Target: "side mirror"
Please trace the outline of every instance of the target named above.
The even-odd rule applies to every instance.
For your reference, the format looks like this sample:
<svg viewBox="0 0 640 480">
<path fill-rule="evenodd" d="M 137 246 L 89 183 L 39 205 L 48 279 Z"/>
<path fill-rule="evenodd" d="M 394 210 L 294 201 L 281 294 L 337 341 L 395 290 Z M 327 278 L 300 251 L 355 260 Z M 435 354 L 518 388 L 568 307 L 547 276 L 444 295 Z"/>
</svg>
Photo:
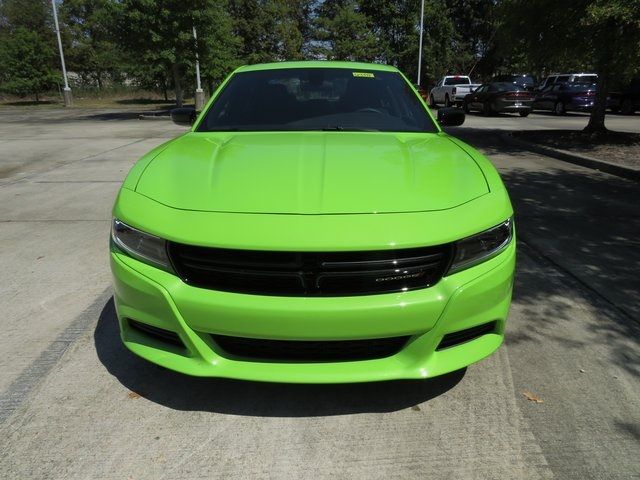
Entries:
<svg viewBox="0 0 640 480">
<path fill-rule="evenodd" d="M 195 108 L 191 107 L 184 107 L 182 108 L 178 108 L 172 109 L 170 113 L 172 121 L 178 125 L 189 126 L 193 125 L 195 121 L 196 117 L 196 113 Z"/>
<path fill-rule="evenodd" d="M 438 123 L 442 126 L 458 126 L 463 124 L 465 120 L 465 113 L 461 110 L 457 108 L 451 107 L 446 107 L 444 108 L 440 108 L 437 113 L 437 117 Z"/>
</svg>

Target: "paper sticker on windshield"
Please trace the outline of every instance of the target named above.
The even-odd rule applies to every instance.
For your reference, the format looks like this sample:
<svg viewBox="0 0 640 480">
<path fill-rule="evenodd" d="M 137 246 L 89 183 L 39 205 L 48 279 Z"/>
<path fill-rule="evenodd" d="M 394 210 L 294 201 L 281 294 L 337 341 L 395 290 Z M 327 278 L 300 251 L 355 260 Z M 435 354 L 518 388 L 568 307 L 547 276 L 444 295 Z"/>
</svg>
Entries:
<svg viewBox="0 0 640 480">
<path fill-rule="evenodd" d="M 353 76 L 356 77 L 371 78 L 375 78 L 374 74 L 370 72 L 352 72 Z"/>
</svg>

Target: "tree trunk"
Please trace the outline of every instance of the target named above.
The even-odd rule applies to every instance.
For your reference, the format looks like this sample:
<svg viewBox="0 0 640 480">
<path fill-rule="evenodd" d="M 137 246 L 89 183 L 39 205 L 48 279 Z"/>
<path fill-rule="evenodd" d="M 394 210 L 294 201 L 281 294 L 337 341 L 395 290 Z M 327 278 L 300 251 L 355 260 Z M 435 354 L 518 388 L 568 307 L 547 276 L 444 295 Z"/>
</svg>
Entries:
<svg viewBox="0 0 640 480">
<path fill-rule="evenodd" d="M 608 76 L 599 71 L 599 73 L 597 85 L 596 94 L 594 105 L 591 111 L 589 122 L 583 131 L 585 132 L 594 134 L 607 132 L 607 129 L 605 125 L 605 117 L 607 105 L 608 87 Z"/>
<path fill-rule="evenodd" d="M 38 92 L 35 92 L 35 99 L 36 103 L 39 103 L 39 96 Z"/>
<path fill-rule="evenodd" d="M 168 93 L 167 80 L 164 76 L 162 79 L 162 89 L 164 97 L 165 102 L 168 101 Z"/>
<path fill-rule="evenodd" d="M 172 67 L 174 79 L 175 94 L 176 100 L 176 107 L 183 107 L 183 93 L 181 81 L 180 69 L 178 65 L 174 63 Z"/>
</svg>

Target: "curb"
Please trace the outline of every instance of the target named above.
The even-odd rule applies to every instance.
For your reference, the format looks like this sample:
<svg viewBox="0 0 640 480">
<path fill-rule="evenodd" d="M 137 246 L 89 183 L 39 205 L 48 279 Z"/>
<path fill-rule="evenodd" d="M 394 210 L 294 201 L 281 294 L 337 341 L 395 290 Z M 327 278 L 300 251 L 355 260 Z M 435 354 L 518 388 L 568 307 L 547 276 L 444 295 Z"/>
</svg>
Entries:
<svg viewBox="0 0 640 480">
<path fill-rule="evenodd" d="M 139 120 L 170 120 L 170 115 L 150 115 L 140 114 L 138 117 Z"/>
<path fill-rule="evenodd" d="M 503 139 L 524 149 L 570 163 L 596 170 L 620 177 L 635 181 L 640 181 L 640 170 L 626 167 L 590 157 L 580 155 L 570 152 L 536 144 L 513 137 L 513 133 L 502 134 Z"/>
</svg>

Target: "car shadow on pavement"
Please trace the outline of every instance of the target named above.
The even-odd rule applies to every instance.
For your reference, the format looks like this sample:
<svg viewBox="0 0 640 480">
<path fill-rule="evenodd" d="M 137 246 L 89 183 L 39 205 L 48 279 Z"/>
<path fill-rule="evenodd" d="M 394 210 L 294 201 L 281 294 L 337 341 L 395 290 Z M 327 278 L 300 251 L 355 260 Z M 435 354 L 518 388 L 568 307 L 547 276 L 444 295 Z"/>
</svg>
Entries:
<svg viewBox="0 0 640 480">
<path fill-rule="evenodd" d="M 413 407 L 441 395 L 456 386 L 465 375 L 466 369 L 432 379 L 417 381 L 398 381 L 356 384 L 304 385 L 239 381 L 223 379 L 191 377 L 170 371 L 141 359 L 130 352 L 121 342 L 113 298 L 104 305 L 93 337 L 98 357 L 109 373 L 116 377 L 121 384 L 131 391 L 153 402 L 175 410 L 192 411 L 201 411 L 248 416 L 297 417 L 340 415 L 377 412 L 391 412 Z"/>
<path fill-rule="evenodd" d="M 637 203 L 640 188 L 637 183 L 589 170 L 552 168 L 535 170 L 512 168 L 501 173 L 515 208 L 520 254 L 531 258 L 533 262 L 519 262 L 513 301 L 520 305 L 523 313 L 529 320 L 526 328 L 507 336 L 507 345 L 529 342 L 543 344 L 549 340 L 559 342 L 568 350 L 589 348 L 590 342 L 605 342 L 611 354 L 611 361 L 636 377 L 640 377 L 640 278 L 638 274 L 640 255 L 638 236 L 640 225 Z M 584 305 L 591 314 L 577 317 L 575 305 Z M 576 328 L 583 328 L 587 336 L 576 335 Z"/>
</svg>

